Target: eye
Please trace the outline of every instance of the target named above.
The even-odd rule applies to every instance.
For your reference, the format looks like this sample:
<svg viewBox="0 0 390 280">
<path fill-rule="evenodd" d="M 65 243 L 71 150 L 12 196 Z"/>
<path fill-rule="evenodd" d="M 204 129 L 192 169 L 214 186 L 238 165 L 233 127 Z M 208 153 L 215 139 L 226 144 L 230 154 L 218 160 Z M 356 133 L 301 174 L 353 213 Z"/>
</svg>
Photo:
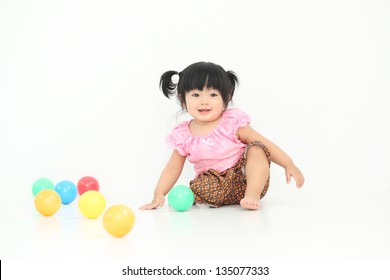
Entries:
<svg viewBox="0 0 390 280">
<path fill-rule="evenodd" d="M 218 95 L 218 93 L 211 93 L 210 96 L 213 97 L 217 97 Z"/>
<path fill-rule="evenodd" d="M 194 93 L 190 96 L 195 97 L 199 97 L 199 94 L 198 93 Z"/>
</svg>

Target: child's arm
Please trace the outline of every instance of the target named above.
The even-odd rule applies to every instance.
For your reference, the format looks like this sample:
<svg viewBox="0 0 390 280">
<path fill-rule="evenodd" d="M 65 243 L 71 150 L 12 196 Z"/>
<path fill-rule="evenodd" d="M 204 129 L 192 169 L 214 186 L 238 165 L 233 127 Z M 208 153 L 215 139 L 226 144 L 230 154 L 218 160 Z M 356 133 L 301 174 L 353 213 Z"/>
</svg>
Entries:
<svg viewBox="0 0 390 280">
<path fill-rule="evenodd" d="M 154 209 L 160 206 L 160 207 L 164 205 L 165 196 L 171 189 L 174 185 L 180 176 L 185 162 L 186 158 L 185 156 L 181 156 L 175 149 L 171 156 L 160 177 L 154 192 L 154 197 L 151 203 L 145 205 L 139 208 L 142 210 L 149 210 Z"/>
<path fill-rule="evenodd" d="M 301 172 L 295 165 L 290 157 L 276 145 L 272 142 L 261 135 L 249 126 L 245 126 L 238 129 L 237 134 L 238 139 L 244 143 L 248 144 L 254 141 L 260 141 L 269 149 L 271 161 L 286 169 L 285 171 L 287 183 L 290 183 L 291 179 L 291 175 L 295 179 L 297 188 L 300 188 L 304 182 L 304 178 Z"/>
</svg>

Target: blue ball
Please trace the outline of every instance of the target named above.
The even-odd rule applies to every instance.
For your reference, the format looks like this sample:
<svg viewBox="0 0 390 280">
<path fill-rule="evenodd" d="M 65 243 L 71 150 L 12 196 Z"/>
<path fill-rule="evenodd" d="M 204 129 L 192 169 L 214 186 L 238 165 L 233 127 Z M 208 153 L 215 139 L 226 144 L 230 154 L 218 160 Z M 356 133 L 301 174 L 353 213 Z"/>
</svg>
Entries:
<svg viewBox="0 0 390 280">
<path fill-rule="evenodd" d="M 63 204 L 65 204 L 65 205 L 70 203 L 76 199 L 78 193 L 76 185 L 72 182 L 67 180 L 65 180 L 58 182 L 55 186 L 55 190 L 59 195 Z"/>
</svg>

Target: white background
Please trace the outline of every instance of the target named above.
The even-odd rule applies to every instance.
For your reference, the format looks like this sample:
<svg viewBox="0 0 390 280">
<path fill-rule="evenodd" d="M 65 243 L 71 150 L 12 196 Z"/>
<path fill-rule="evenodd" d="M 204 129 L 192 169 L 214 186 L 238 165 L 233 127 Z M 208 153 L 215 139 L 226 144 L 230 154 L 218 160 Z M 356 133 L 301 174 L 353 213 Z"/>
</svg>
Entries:
<svg viewBox="0 0 390 280">
<path fill-rule="evenodd" d="M 172 1 L 81 1 L 77 0 L 53 1 L 0 0 L 0 198 L 30 198 L 32 182 L 41 177 L 48 177 L 55 183 L 64 179 L 75 181 L 86 174 L 96 177 L 106 193 L 147 203 L 151 198 L 156 182 L 171 152 L 165 144 L 165 136 L 175 124 L 189 117 L 178 114 L 180 108 L 176 101 L 165 99 L 158 87 L 160 74 L 168 70 L 180 71 L 193 62 L 211 61 L 237 73 L 241 83 L 236 92 L 233 105 L 247 112 L 252 118 L 252 126 L 287 152 L 306 176 L 306 188 L 332 189 L 377 188 L 390 188 L 389 170 L 390 70 L 390 5 L 388 1 L 359 0 L 315 1 Z M 273 164 L 271 185 L 275 188 L 286 185 L 283 169 Z M 193 176 L 192 166 L 187 165 L 179 183 L 187 184 Z"/>
<path fill-rule="evenodd" d="M 112 0 L 0 0 L 0 258 L 9 261 L 4 264 L 4 278 L 65 279 L 78 275 L 99 278 L 123 278 L 120 271 L 128 265 L 155 268 L 163 265 L 188 267 L 249 266 L 269 265 L 273 271 L 269 279 L 345 279 L 348 275 L 355 279 L 388 279 L 389 242 L 390 148 L 390 2 L 377 0 L 280 1 L 178 0 L 150 1 Z M 271 170 L 271 187 L 259 211 L 244 211 L 235 206 L 212 209 L 196 206 L 183 213 L 176 212 L 167 206 L 153 212 L 137 210 L 137 206 L 150 201 L 156 182 L 171 152 L 165 144 L 165 137 L 173 126 L 187 118 L 175 100 L 167 100 L 158 88 L 160 75 L 167 70 L 180 70 L 197 61 L 211 61 L 237 73 L 241 82 L 236 92 L 233 103 L 252 117 L 252 127 L 287 151 L 306 176 L 305 186 L 299 192 L 292 186 L 286 186 L 283 169 L 273 164 Z M 33 207 L 32 182 L 41 177 L 47 177 L 55 183 L 63 179 L 75 181 L 86 175 L 96 176 L 107 199 L 107 206 L 115 202 L 127 204 L 136 212 L 136 223 L 131 233 L 122 239 L 114 238 L 104 231 L 100 219 L 92 220 L 82 217 L 75 203 L 63 207 L 51 218 L 42 217 Z M 188 163 L 178 183 L 187 184 L 194 175 L 192 167 Z"/>
</svg>

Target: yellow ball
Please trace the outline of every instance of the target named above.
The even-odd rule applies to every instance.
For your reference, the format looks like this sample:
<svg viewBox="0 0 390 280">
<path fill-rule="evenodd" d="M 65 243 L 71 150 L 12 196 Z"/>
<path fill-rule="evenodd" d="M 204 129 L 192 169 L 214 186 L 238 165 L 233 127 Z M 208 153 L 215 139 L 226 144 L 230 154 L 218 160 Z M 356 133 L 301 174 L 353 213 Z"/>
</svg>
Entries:
<svg viewBox="0 0 390 280">
<path fill-rule="evenodd" d="M 122 237 L 129 233 L 133 227 L 135 220 L 135 216 L 133 212 L 130 208 L 125 205 L 121 205 L 117 204 L 119 205 L 114 205 L 107 209 L 103 216 L 103 225 L 106 231 L 110 234 L 116 237 Z"/>
<path fill-rule="evenodd" d="M 61 205 L 61 199 L 59 195 L 55 190 L 49 189 L 44 189 L 37 193 L 34 199 L 34 204 L 37 211 L 41 214 L 45 216 L 51 216 L 56 213 L 59 209 Z"/>
<path fill-rule="evenodd" d="M 90 190 L 83 193 L 80 197 L 78 202 L 78 206 L 81 213 L 86 217 L 92 219 L 94 219 L 98 217 L 102 214 L 106 207 L 106 201 L 103 195 L 99 192 L 94 190 Z"/>
</svg>

